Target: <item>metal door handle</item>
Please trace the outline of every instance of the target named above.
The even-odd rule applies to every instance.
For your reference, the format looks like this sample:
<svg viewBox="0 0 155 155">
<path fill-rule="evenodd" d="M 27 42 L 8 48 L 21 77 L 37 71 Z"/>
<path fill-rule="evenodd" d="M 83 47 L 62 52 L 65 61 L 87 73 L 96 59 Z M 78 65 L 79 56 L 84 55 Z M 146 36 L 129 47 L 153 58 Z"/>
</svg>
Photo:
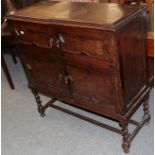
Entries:
<svg viewBox="0 0 155 155">
<path fill-rule="evenodd" d="M 65 83 L 68 84 L 68 82 L 73 82 L 73 77 L 72 79 L 71 75 L 69 75 L 65 77 Z"/>
<path fill-rule="evenodd" d="M 18 31 L 16 27 L 15 26 L 14 30 L 17 36 L 20 36 L 20 32 Z"/>
<path fill-rule="evenodd" d="M 56 42 L 56 45 L 59 49 L 61 45 L 61 44 L 65 44 L 65 40 L 63 36 L 60 34 L 58 34 L 58 38 Z"/>
<path fill-rule="evenodd" d="M 60 42 L 64 44 L 65 42 L 65 40 L 63 36 L 61 35 L 63 34 L 58 34 L 59 40 L 62 41 Z"/>
<path fill-rule="evenodd" d="M 51 37 L 49 40 L 50 47 L 52 48 L 54 43 L 54 39 Z"/>
<path fill-rule="evenodd" d="M 30 64 L 26 64 L 26 67 L 30 70 L 32 70 L 32 66 L 31 68 Z"/>
</svg>

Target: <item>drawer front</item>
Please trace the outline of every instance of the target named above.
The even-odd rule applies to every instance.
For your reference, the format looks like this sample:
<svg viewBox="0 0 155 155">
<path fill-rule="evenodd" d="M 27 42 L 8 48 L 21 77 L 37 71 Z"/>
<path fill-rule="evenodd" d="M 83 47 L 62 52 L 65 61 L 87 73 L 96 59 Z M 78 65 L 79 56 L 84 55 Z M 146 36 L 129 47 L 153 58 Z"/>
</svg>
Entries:
<svg viewBox="0 0 155 155">
<path fill-rule="evenodd" d="M 111 34 L 106 32 L 84 29 L 67 28 L 61 27 L 62 28 L 57 28 L 57 34 L 62 42 L 61 46 L 62 50 L 64 53 L 66 52 L 77 55 L 84 55 L 88 57 L 92 57 L 93 58 L 102 60 L 110 64 L 114 64 L 114 63 L 113 42 Z"/>
<path fill-rule="evenodd" d="M 20 22 L 17 21 L 13 22 L 13 28 L 14 34 L 19 41 L 26 44 L 40 46 L 38 47 L 52 48 L 54 41 L 54 36 L 53 32 L 54 32 L 52 27 L 50 27 L 47 25 L 40 24 L 36 24 L 25 22 Z"/>
<path fill-rule="evenodd" d="M 74 54 L 69 53 L 71 52 L 64 52 L 64 59 L 67 65 L 73 65 L 77 67 L 83 68 L 83 69 L 96 71 L 104 73 L 106 73 L 105 71 L 109 68 L 113 69 L 114 74 L 115 72 L 115 66 L 111 65 L 108 64 L 110 63 L 107 63 L 101 60 L 102 59 L 97 59 L 93 57 L 89 57 L 84 55 Z"/>
</svg>

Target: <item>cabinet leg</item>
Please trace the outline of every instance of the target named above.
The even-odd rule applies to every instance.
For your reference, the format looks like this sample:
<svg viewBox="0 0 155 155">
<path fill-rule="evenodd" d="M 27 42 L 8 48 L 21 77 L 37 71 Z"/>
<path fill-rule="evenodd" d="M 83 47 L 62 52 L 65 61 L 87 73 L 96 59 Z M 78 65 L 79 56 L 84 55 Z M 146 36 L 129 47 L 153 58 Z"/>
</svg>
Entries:
<svg viewBox="0 0 155 155">
<path fill-rule="evenodd" d="M 148 124 L 150 120 L 149 106 L 148 102 L 149 98 L 148 97 L 144 100 L 143 105 L 144 114 L 143 119 L 148 118 L 149 118 L 147 122 Z"/>
<path fill-rule="evenodd" d="M 40 112 L 41 117 L 44 117 L 45 115 L 45 110 L 41 102 L 40 97 L 37 91 L 36 90 L 32 90 L 32 94 L 33 93 L 37 103 L 38 109 L 39 114 Z"/>
<path fill-rule="evenodd" d="M 129 135 L 127 125 L 124 126 L 123 124 L 122 129 L 122 134 L 123 138 L 122 141 L 123 139 L 122 148 L 123 148 L 125 153 L 129 153 L 130 144 L 129 139 Z"/>
</svg>

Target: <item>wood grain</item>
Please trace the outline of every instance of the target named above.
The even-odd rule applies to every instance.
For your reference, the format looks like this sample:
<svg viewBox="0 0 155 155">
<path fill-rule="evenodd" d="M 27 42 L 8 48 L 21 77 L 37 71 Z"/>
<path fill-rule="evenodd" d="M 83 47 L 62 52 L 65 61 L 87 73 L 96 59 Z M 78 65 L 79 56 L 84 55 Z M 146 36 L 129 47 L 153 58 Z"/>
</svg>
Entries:
<svg viewBox="0 0 155 155">
<path fill-rule="evenodd" d="M 117 121 L 122 126 L 122 131 L 119 130 L 123 137 L 123 142 L 122 146 L 125 152 L 129 152 L 130 143 L 129 138 L 133 139 L 146 120 L 142 120 L 140 125 L 134 121 L 130 121 L 131 117 L 138 108 L 143 102 L 148 100 L 150 89 L 148 82 L 147 50 L 147 31 L 146 22 L 147 18 L 145 6 L 129 5 L 107 4 L 74 3 L 68 2 L 48 2 L 39 3 L 33 6 L 18 11 L 13 15 L 7 16 L 12 32 L 21 48 L 20 55 L 28 80 L 28 84 L 34 95 L 37 102 L 39 113 L 43 116 L 46 108 L 50 105 L 42 106 L 39 93 L 52 97 L 69 104 Z M 129 135 L 127 127 L 130 122 L 136 124 L 137 128 L 133 134 Z M 81 118 L 110 129 L 114 131 L 119 131 L 115 129 L 81 116 Z M 144 113 L 148 112 L 148 104 L 146 101 Z M 79 116 L 73 112 L 69 112 L 60 108 L 56 108 L 64 111 Z"/>
</svg>

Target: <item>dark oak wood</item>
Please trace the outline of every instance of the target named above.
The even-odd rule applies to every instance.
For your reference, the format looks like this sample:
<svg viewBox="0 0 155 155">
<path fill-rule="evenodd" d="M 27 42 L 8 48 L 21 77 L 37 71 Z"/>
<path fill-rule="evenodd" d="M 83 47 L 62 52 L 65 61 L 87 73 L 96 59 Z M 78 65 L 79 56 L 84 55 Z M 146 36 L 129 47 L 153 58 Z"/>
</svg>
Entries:
<svg viewBox="0 0 155 155">
<path fill-rule="evenodd" d="M 107 4 L 74 3 L 68 2 L 54 2 L 46 1 L 18 11 L 13 14 L 6 17 L 8 19 L 10 27 L 15 38 L 21 48 L 20 56 L 29 82 L 28 86 L 32 91 L 35 97 L 38 106 L 38 110 L 42 117 L 45 115 L 45 111 L 48 107 L 52 107 L 78 117 L 82 119 L 113 131 L 123 135 L 123 140 L 122 146 L 126 154 L 129 150 L 130 144 L 133 139 L 145 122 L 149 121 L 148 99 L 150 90 L 148 78 L 147 49 L 146 7 L 143 5 L 129 5 Z M 57 106 L 53 103 L 56 99 L 68 104 L 105 117 L 114 120 L 121 125 L 121 129 L 117 129 L 89 118 L 63 108 Z M 132 116 L 144 101 L 144 117 L 142 121 L 138 122 L 131 119 Z M 39 94 L 41 93 L 54 99 L 43 106 Z M 130 123 L 137 126 L 132 134 L 128 130 L 128 124 Z"/>
</svg>

